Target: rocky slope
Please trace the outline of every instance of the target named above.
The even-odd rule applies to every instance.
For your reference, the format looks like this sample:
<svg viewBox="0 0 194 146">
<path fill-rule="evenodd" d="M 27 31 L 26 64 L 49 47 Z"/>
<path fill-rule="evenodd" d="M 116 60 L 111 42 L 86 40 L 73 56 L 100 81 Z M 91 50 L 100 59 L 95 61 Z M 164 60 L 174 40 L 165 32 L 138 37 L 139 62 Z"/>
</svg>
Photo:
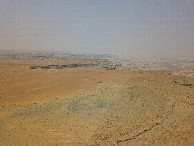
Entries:
<svg viewBox="0 0 194 146">
<path fill-rule="evenodd" d="M 16 95 L 2 92 L 0 100 L 1 104 L 0 115 L 0 145 L 194 145 L 194 91 L 192 87 L 182 85 L 194 82 L 193 78 L 188 78 L 181 76 L 168 75 L 168 73 L 164 72 L 128 71 L 105 71 L 92 68 L 65 70 L 49 70 L 33 71 L 25 69 L 32 64 L 29 63 L 24 70 L 19 64 L 15 69 L 18 71 L 17 78 L 22 72 L 26 79 L 19 82 L 14 81 L 11 88 L 9 86 L 8 78 L 0 77 L 5 81 L 0 83 L 5 90 L 12 89 L 17 89 L 17 86 L 23 87 L 23 85 L 36 89 L 27 83 L 35 83 L 46 87 L 34 90 L 30 93 L 20 90 L 20 92 L 12 91 Z M 66 85 L 70 85 L 71 92 L 66 93 Z M 27 77 L 27 75 L 36 75 L 36 77 Z M 31 97 L 25 99 L 23 95 Z M 37 81 L 41 79 L 44 80 L 40 83 Z M 5 68 L 4 73 L 8 74 Z M 77 75 L 77 82 L 74 80 Z M 45 79 L 50 78 L 49 82 Z M 43 75 L 47 76 L 44 79 Z M 69 75 L 64 76 L 65 73 Z M 75 82 L 78 84 L 73 84 Z"/>
</svg>

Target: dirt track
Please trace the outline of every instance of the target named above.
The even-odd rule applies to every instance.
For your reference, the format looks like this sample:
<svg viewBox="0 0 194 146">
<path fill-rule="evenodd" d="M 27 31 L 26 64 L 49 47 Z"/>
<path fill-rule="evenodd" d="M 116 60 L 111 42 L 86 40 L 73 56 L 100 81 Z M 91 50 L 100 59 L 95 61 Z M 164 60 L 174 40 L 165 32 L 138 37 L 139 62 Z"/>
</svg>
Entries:
<svg viewBox="0 0 194 146">
<path fill-rule="evenodd" d="M 4 61 L 1 64 L 1 73 L 6 74 L 0 77 L 1 81 L 0 116 L 0 145 L 194 145 L 194 92 L 193 88 L 185 87 L 178 83 L 194 83 L 193 79 L 180 76 L 170 76 L 166 73 L 162 72 L 154 72 L 116 71 L 110 71 L 100 70 L 93 68 L 85 68 L 58 70 L 29 70 L 30 64 L 40 64 L 40 62 L 28 62 L 23 63 L 11 61 L 8 62 Z"/>
</svg>

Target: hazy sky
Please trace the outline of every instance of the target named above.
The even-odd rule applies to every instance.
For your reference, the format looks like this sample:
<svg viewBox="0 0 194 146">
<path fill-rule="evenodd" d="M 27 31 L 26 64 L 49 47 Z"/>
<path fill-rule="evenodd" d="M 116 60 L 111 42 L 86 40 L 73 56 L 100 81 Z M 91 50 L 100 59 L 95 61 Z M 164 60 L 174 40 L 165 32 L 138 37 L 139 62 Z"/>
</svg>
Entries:
<svg viewBox="0 0 194 146">
<path fill-rule="evenodd" d="M 145 55 L 150 56 L 161 55 L 194 55 L 194 0 L 0 0 L 0 50 L 61 50 L 65 52 L 79 53 L 116 54 L 123 56 L 140 56 Z"/>
</svg>

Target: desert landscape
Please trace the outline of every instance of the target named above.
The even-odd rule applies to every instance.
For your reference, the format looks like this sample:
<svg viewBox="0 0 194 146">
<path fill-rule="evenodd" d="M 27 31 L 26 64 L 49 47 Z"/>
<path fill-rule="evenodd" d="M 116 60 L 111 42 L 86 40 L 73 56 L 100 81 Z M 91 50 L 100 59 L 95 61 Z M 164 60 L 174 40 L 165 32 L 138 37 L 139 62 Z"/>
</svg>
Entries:
<svg viewBox="0 0 194 146">
<path fill-rule="evenodd" d="M 1 71 L 0 82 L 0 145 L 96 145 L 194 145 L 194 92 L 193 88 L 194 78 L 178 75 L 173 75 L 166 71 L 147 71 L 139 70 L 139 71 L 124 69 L 107 70 L 107 68 L 96 66 L 83 66 L 72 68 L 59 68 L 61 69 L 44 68 L 32 69 L 33 66 L 40 66 L 65 65 L 69 66 L 72 64 L 90 64 L 95 62 L 95 60 L 89 59 L 73 59 L 59 60 L 17 59 L 0 59 L 0 73 Z"/>
<path fill-rule="evenodd" d="M 194 146 L 194 17 L 194 0 L 0 0 L 0 146 L 137 146 Z"/>
</svg>

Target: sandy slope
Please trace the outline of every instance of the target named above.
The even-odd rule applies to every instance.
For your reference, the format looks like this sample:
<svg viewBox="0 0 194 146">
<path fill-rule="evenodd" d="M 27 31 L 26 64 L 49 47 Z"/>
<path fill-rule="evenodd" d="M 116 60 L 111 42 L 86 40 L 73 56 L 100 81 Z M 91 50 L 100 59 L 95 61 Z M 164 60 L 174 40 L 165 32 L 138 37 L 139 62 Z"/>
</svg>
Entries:
<svg viewBox="0 0 194 146">
<path fill-rule="evenodd" d="M 30 64 L 38 64 L 46 62 L 33 62 L 27 61 L 22 63 L 18 61 L 1 61 L 1 71 L 5 75 L 0 77 L 0 90 L 1 94 L 0 103 L 1 107 L 0 114 L 0 145 L 194 145 L 194 92 L 193 88 L 185 87 L 178 83 L 194 83 L 193 79 L 180 76 L 170 76 L 166 73 L 158 72 L 110 71 L 100 70 L 92 68 L 84 68 L 57 70 L 29 70 Z"/>
</svg>

